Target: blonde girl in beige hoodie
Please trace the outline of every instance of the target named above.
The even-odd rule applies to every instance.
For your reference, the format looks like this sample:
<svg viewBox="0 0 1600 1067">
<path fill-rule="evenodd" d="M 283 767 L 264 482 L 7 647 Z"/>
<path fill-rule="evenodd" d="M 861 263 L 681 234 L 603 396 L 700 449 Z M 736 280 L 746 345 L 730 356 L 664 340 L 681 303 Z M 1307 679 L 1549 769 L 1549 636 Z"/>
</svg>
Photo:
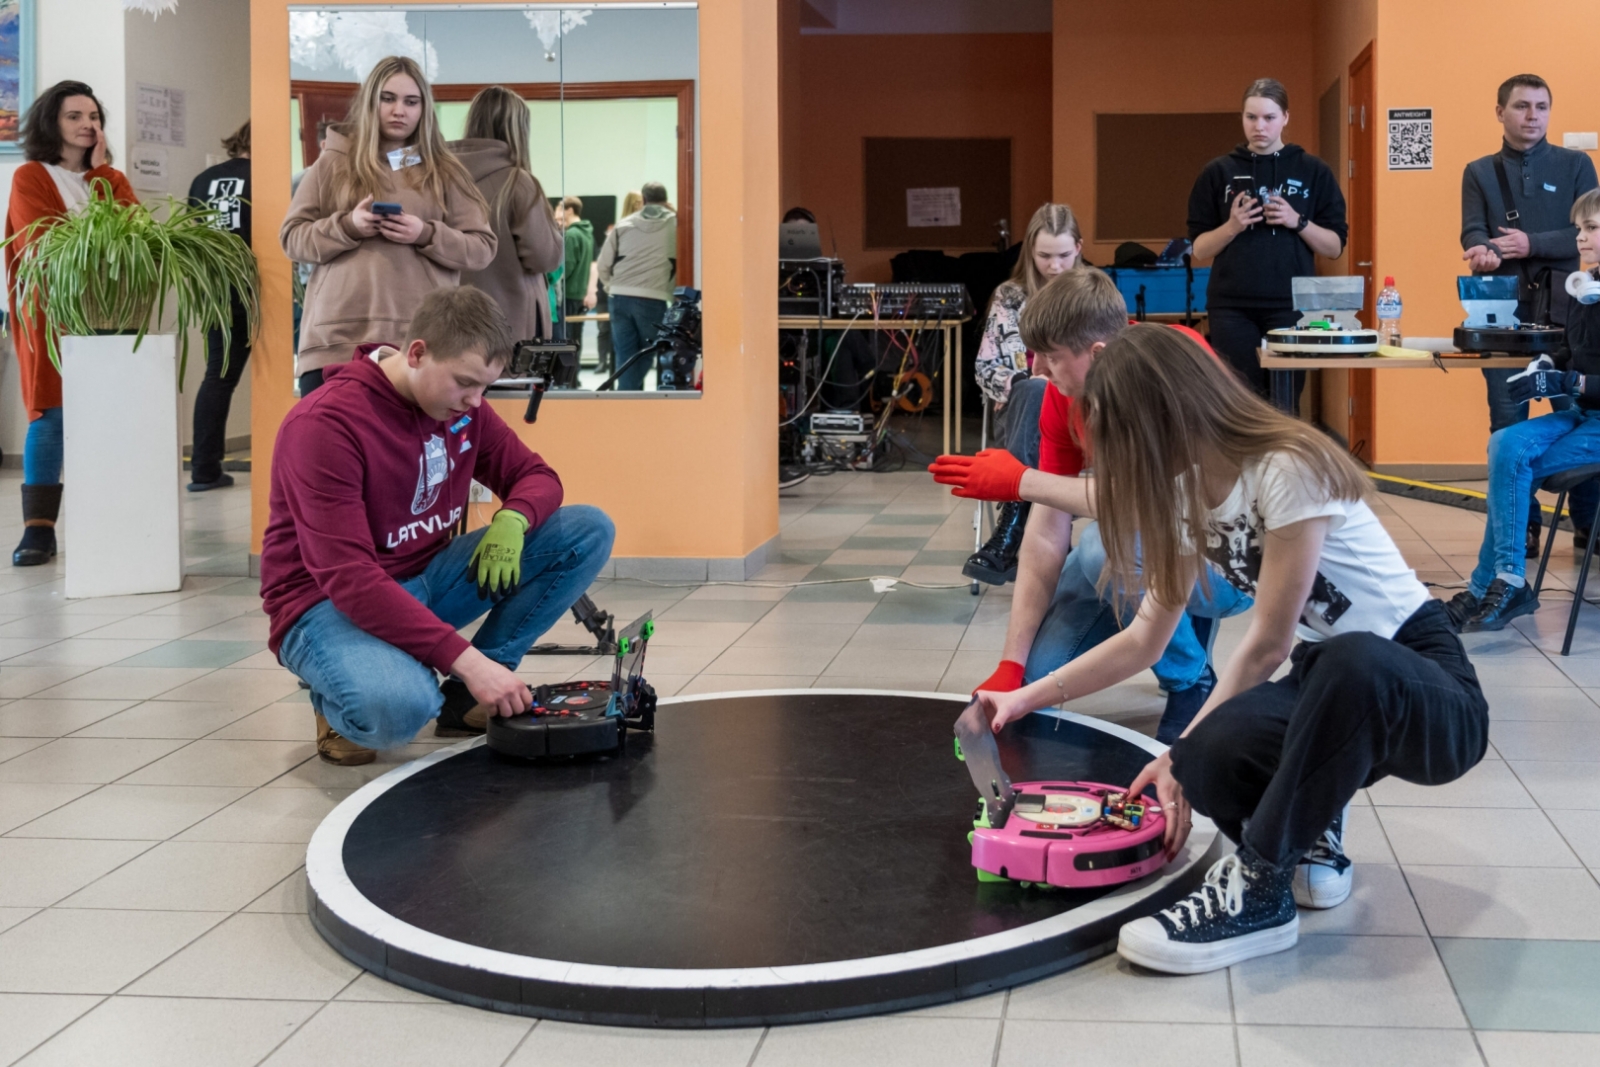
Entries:
<svg viewBox="0 0 1600 1067">
<path fill-rule="evenodd" d="M 381 59 L 364 81 L 343 127 L 330 129 L 323 152 L 304 174 L 279 235 L 289 259 L 317 265 L 306 292 L 297 361 L 302 397 L 321 385 L 324 367 L 350 360 L 355 345 L 378 342 L 399 344 L 416 306 L 432 290 L 459 284 L 461 272 L 483 270 L 495 257 L 497 242 L 488 220 L 487 205 L 462 163 L 448 150 L 438 130 L 431 92 L 416 62 L 403 56 Z M 399 204 L 401 213 L 386 215 L 372 212 L 373 204 Z"/>
<path fill-rule="evenodd" d="M 465 139 L 447 145 L 459 157 L 489 205 L 491 223 L 499 245 L 494 259 L 485 269 L 463 273 L 462 282 L 484 290 L 499 303 L 518 339 L 548 339 L 553 331 L 545 274 L 564 263 L 563 234 L 557 225 L 541 184 L 530 168 L 528 103 L 504 86 L 491 85 L 475 94 L 466 117 Z"/>
</svg>

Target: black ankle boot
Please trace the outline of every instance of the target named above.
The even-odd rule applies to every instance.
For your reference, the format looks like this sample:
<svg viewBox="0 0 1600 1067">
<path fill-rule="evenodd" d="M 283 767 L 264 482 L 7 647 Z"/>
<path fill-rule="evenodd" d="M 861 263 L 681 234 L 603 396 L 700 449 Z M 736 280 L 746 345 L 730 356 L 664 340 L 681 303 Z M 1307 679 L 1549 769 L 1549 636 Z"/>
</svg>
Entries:
<svg viewBox="0 0 1600 1067">
<path fill-rule="evenodd" d="M 1017 570 L 1017 559 L 1031 506 L 1028 502 L 1014 501 L 1002 504 L 997 516 L 994 531 L 990 539 L 979 550 L 969 557 L 963 568 L 964 576 L 993 585 L 1002 585 L 1015 579 Z"/>
<path fill-rule="evenodd" d="M 26 485 L 21 486 L 23 519 L 25 524 L 23 536 L 13 554 L 13 566 L 35 566 L 45 564 L 58 553 L 54 526 L 58 517 L 62 492 L 62 485 Z"/>
</svg>

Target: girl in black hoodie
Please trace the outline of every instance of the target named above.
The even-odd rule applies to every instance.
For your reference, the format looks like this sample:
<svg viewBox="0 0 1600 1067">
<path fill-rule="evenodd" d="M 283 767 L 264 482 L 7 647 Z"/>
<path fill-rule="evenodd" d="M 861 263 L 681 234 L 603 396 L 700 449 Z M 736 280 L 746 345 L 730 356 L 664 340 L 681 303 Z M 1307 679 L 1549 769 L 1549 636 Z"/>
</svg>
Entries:
<svg viewBox="0 0 1600 1067">
<path fill-rule="evenodd" d="M 1348 232 L 1345 202 L 1334 175 L 1326 163 L 1281 139 L 1289 118 L 1288 94 L 1280 82 L 1264 77 L 1246 89 L 1241 113 L 1246 142 L 1206 165 L 1193 186 L 1187 213 L 1194 260 L 1214 259 L 1207 294 L 1210 343 L 1260 396 L 1269 396 L 1267 377 L 1256 354 L 1267 330 L 1295 325 L 1299 317 L 1292 304 L 1291 278 L 1314 275 L 1314 255 L 1336 258 L 1342 253 Z M 1296 405 L 1305 374 L 1297 371 L 1294 392 Z"/>
</svg>

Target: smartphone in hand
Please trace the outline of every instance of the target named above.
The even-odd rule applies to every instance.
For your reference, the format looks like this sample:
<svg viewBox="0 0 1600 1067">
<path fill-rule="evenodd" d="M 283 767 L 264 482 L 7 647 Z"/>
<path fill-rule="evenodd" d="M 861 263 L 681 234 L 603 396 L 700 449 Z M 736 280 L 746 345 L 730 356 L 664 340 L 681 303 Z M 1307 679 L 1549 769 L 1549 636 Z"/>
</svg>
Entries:
<svg viewBox="0 0 1600 1067">
<path fill-rule="evenodd" d="M 390 202 L 373 202 L 369 208 L 370 212 L 377 215 L 388 217 L 404 214 L 402 205 Z"/>
</svg>

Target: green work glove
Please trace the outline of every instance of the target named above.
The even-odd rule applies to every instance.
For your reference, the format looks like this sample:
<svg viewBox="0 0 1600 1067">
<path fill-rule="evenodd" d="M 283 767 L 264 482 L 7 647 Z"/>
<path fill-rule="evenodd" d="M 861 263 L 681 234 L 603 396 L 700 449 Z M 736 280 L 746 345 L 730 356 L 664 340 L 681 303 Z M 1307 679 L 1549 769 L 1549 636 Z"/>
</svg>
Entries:
<svg viewBox="0 0 1600 1067">
<path fill-rule="evenodd" d="M 528 520 L 515 510 L 503 509 L 495 514 L 468 563 L 468 578 L 477 584 L 479 598 L 497 601 L 516 589 L 520 581 L 520 562 Z"/>
</svg>

